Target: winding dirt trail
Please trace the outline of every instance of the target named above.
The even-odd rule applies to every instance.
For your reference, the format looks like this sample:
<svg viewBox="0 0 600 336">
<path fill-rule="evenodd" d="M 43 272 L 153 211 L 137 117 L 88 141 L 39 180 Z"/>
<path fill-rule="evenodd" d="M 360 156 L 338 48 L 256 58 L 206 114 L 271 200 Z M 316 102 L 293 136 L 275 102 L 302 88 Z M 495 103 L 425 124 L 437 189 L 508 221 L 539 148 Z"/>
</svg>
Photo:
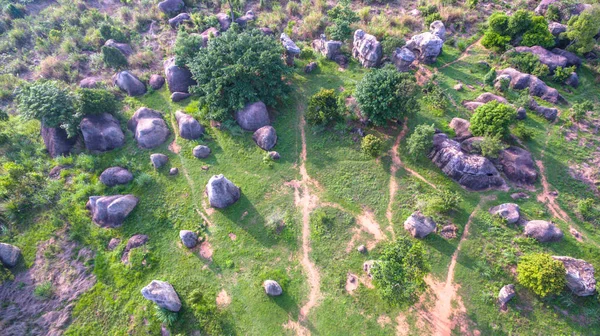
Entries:
<svg viewBox="0 0 600 336">
<path fill-rule="evenodd" d="M 556 203 L 555 199 L 551 194 L 550 187 L 546 176 L 545 169 L 542 159 L 535 161 L 537 166 L 540 171 L 542 187 L 543 189 L 541 193 L 537 195 L 537 200 L 542 203 L 545 203 L 550 211 L 554 217 L 558 218 L 567 223 L 573 222 L 566 212 L 560 208 L 560 206 Z"/>
<path fill-rule="evenodd" d="M 463 60 L 467 57 L 470 56 L 469 53 L 472 48 L 480 44 L 483 37 L 482 35 L 482 37 L 478 39 L 478 40 L 467 47 L 464 52 L 462 52 L 460 56 L 455 60 L 445 64 L 439 67 L 439 69 L 442 69 L 450 66 L 459 62 Z"/>
</svg>

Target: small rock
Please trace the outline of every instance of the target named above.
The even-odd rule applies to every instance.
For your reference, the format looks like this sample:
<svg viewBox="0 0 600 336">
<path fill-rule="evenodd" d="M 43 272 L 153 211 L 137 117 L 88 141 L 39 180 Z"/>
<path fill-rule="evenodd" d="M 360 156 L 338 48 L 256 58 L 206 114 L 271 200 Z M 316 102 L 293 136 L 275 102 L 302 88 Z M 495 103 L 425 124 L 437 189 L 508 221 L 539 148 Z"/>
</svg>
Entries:
<svg viewBox="0 0 600 336">
<path fill-rule="evenodd" d="M 158 9 L 164 13 L 170 16 L 174 15 L 180 12 L 185 6 L 185 4 L 183 0 L 164 0 L 158 4 Z"/>
<path fill-rule="evenodd" d="M 515 193 L 511 194 L 511 198 L 514 200 L 524 199 L 528 199 L 529 197 L 529 195 L 523 192 L 517 192 L 519 193 Z"/>
<path fill-rule="evenodd" d="M 310 73 L 314 71 L 318 66 L 316 62 L 310 62 L 309 64 L 305 66 L 304 71 L 306 73 Z"/>
<path fill-rule="evenodd" d="M 275 129 L 271 126 L 264 126 L 259 129 L 253 134 L 253 139 L 256 144 L 263 150 L 268 151 L 275 146 L 277 141 L 277 137 Z"/>
<path fill-rule="evenodd" d="M 464 88 L 463 87 L 462 83 L 460 83 L 456 84 L 453 88 L 455 89 L 453 90 L 460 91 Z"/>
<path fill-rule="evenodd" d="M 79 82 L 79 86 L 82 88 L 86 88 L 91 89 L 97 88 L 98 84 L 97 79 L 94 77 L 86 77 Z"/>
<path fill-rule="evenodd" d="M 374 260 L 368 260 L 363 263 L 363 270 L 369 277 L 373 277 L 372 276 L 370 271 L 373 266 L 374 265 L 376 261 Z"/>
<path fill-rule="evenodd" d="M 198 237 L 196 233 L 192 231 L 186 230 L 181 230 L 179 234 L 181 240 L 184 246 L 191 249 L 192 248 L 196 246 L 198 241 Z"/>
<path fill-rule="evenodd" d="M 211 154 L 211 150 L 208 146 L 202 145 L 197 145 L 193 150 L 193 156 L 197 158 L 202 159 L 206 158 Z"/>
<path fill-rule="evenodd" d="M 164 154 L 156 153 L 155 154 L 151 154 L 150 157 L 151 162 L 155 169 L 158 169 L 164 166 L 169 160 L 168 156 Z"/>
<path fill-rule="evenodd" d="M 553 224 L 549 222 L 541 220 L 532 220 L 525 225 L 524 232 L 525 236 L 531 237 L 541 242 L 552 242 L 559 241 L 563 238 L 563 234 L 561 230 Z"/>
<path fill-rule="evenodd" d="M 266 280 L 263 284 L 263 286 L 267 295 L 272 296 L 278 296 L 282 294 L 282 289 L 281 287 L 276 281 L 272 280 Z"/>
<path fill-rule="evenodd" d="M 187 13 L 181 13 L 168 20 L 169 25 L 173 28 L 176 28 L 182 24 L 186 23 L 191 21 L 191 16 Z"/>
<path fill-rule="evenodd" d="M 268 156 L 273 160 L 279 160 L 280 158 L 280 154 L 278 152 L 274 151 L 270 151 L 269 153 L 268 151 Z"/>
<path fill-rule="evenodd" d="M 460 142 L 466 139 L 473 137 L 473 135 L 469 129 L 470 129 L 470 122 L 464 119 L 460 118 L 453 118 L 448 126 L 455 131 L 455 137 L 454 139 L 459 142 Z"/>
<path fill-rule="evenodd" d="M 153 281 L 141 290 L 141 294 L 147 299 L 152 301 L 160 307 L 174 312 L 178 312 L 181 308 L 181 303 L 179 298 L 172 285 L 167 282 L 157 280 L 153 280 Z"/>
<path fill-rule="evenodd" d="M 503 309 L 504 308 L 505 308 L 507 304 L 516 294 L 515 290 L 515 286 L 513 284 L 509 284 L 502 287 L 500 291 L 499 290 L 498 301 Z"/>
<path fill-rule="evenodd" d="M 176 175 L 180 172 L 179 171 L 177 167 L 174 167 L 170 169 L 169 174 L 170 175 Z"/>
<path fill-rule="evenodd" d="M 21 252 L 19 248 L 15 246 L 8 244 L 4 243 L 0 243 L 0 260 L 5 266 L 10 268 L 16 266 L 19 258 L 20 258 Z"/>
<path fill-rule="evenodd" d="M 162 76 L 157 74 L 153 74 L 150 78 L 149 83 L 150 87 L 154 90 L 158 90 L 162 88 L 164 86 L 165 82 L 165 78 Z"/>
<path fill-rule="evenodd" d="M 366 246 L 364 245 L 360 245 L 359 247 L 358 245 L 357 251 L 364 254 L 365 253 L 367 252 Z"/>
<path fill-rule="evenodd" d="M 172 102 L 178 102 L 186 99 L 190 97 L 191 95 L 190 93 L 180 92 L 174 92 L 173 94 L 172 92 L 171 98 Z"/>
<path fill-rule="evenodd" d="M 110 251 L 114 250 L 120 243 L 121 241 L 121 239 L 117 238 L 112 238 L 109 242 L 107 246 L 107 249 Z"/>
<path fill-rule="evenodd" d="M 516 119 L 518 120 L 522 120 L 526 119 L 527 115 L 527 112 L 525 108 L 523 107 L 519 107 L 517 110 L 517 114 Z"/>
<path fill-rule="evenodd" d="M 126 169 L 121 167 L 110 167 L 102 172 L 99 178 L 100 182 L 110 187 L 114 186 L 118 184 L 127 184 L 133 180 L 133 174 Z"/>
<path fill-rule="evenodd" d="M 567 79 L 566 78 L 565 84 L 570 86 L 574 88 L 577 88 L 579 85 L 579 78 L 576 72 L 572 72 Z"/>
<path fill-rule="evenodd" d="M 88 150 L 96 152 L 103 152 L 118 148 L 124 145 L 125 141 L 125 136 L 121 128 L 119 121 L 110 114 L 106 113 L 86 116 L 82 119 L 79 126 L 84 139 L 85 146 Z"/>
<path fill-rule="evenodd" d="M 513 224 L 518 222 L 520 218 L 520 209 L 519 205 L 512 203 L 506 203 L 493 207 L 489 210 L 490 214 L 503 218 L 509 224 Z"/>
<path fill-rule="evenodd" d="M 431 217 L 428 217 L 424 215 L 419 211 L 412 213 L 404 223 L 404 227 L 413 237 L 418 238 L 423 238 L 432 232 L 436 230 L 436 224 Z"/>
</svg>

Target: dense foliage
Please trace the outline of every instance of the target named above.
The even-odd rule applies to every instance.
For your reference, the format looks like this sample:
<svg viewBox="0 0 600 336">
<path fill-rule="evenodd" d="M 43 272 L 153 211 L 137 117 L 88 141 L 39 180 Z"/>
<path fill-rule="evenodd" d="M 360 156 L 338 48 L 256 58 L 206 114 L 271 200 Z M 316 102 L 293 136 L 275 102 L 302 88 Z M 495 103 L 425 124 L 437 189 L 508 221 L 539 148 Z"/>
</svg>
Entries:
<svg viewBox="0 0 600 336">
<path fill-rule="evenodd" d="M 77 109 L 80 115 L 85 115 L 107 113 L 114 114 L 120 109 L 119 103 L 114 94 L 104 89 L 96 89 L 78 88 L 75 93 L 77 98 Z"/>
<path fill-rule="evenodd" d="M 185 66 L 190 63 L 202 47 L 203 43 L 202 35 L 196 34 L 189 34 L 185 29 L 180 29 L 177 34 L 177 37 L 175 41 L 174 51 L 175 55 L 175 63 L 179 66 Z"/>
<path fill-rule="evenodd" d="M 482 45 L 487 48 L 499 52 L 503 52 L 509 43 L 519 41 L 520 45 L 529 46 L 539 45 L 545 47 L 552 47 L 555 43 L 554 38 L 548 29 L 548 23 L 544 17 L 535 15 L 531 12 L 526 10 L 517 10 L 511 17 L 503 12 L 496 12 L 492 14 L 488 20 L 488 27 L 482 39 Z"/>
<path fill-rule="evenodd" d="M 474 136 L 507 136 L 509 132 L 509 128 L 511 124 L 515 119 L 516 115 L 516 111 L 513 107 L 500 103 L 497 101 L 491 101 L 477 108 L 474 113 L 470 121 L 471 124 L 470 129 Z"/>
<path fill-rule="evenodd" d="M 433 144 L 433 137 L 435 133 L 435 126 L 433 125 L 421 124 L 416 127 L 414 131 L 408 139 L 407 144 L 409 152 L 412 155 L 427 154 L 431 148 Z"/>
<path fill-rule="evenodd" d="M 594 109 L 594 105 L 590 100 L 586 100 L 579 103 L 573 104 L 570 115 L 575 121 L 580 121 L 586 117 L 587 113 L 587 112 L 595 110 Z"/>
<path fill-rule="evenodd" d="M 370 134 L 367 134 L 361 141 L 361 150 L 366 154 L 370 156 L 374 157 L 378 156 L 381 152 L 383 148 L 383 142 L 381 139 L 374 135 Z"/>
<path fill-rule="evenodd" d="M 309 98 L 307 109 L 305 114 L 306 120 L 309 124 L 316 125 L 325 125 L 337 119 L 340 115 L 340 109 L 336 92 L 332 89 L 321 89 L 320 91 Z"/>
<path fill-rule="evenodd" d="M 497 134 L 495 135 L 485 135 L 482 141 L 477 144 L 482 155 L 489 158 L 497 158 L 499 152 L 505 148 L 505 147 L 502 141 L 502 134 Z"/>
<path fill-rule="evenodd" d="M 541 253 L 533 253 L 522 256 L 517 266 L 517 279 L 521 285 L 531 290 L 536 294 L 542 297 L 546 297 L 547 295 L 560 293 L 566 285 L 566 271 L 562 262 L 553 259 L 549 254 Z"/>
<path fill-rule="evenodd" d="M 326 31 L 332 39 L 337 40 L 343 41 L 349 38 L 352 32 L 351 24 L 359 21 L 359 17 L 355 11 L 350 7 L 350 0 L 343 0 L 339 1 L 337 5 L 328 11 L 329 20 L 334 24 L 328 27 L 327 27 Z"/>
<path fill-rule="evenodd" d="M 127 59 L 121 52 L 121 51 L 114 47 L 108 46 L 103 46 L 101 49 L 102 52 L 103 62 L 108 66 L 115 69 L 122 69 L 127 67 L 128 63 Z"/>
<path fill-rule="evenodd" d="M 579 15 L 571 17 L 568 23 L 568 28 L 565 34 L 570 41 L 569 50 L 582 54 L 591 51 L 596 44 L 595 37 L 600 29 L 600 9 L 596 8 L 592 8 L 594 9 L 585 11 Z"/>
<path fill-rule="evenodd" d="M 507 61 L 511 66 L 524 73 L 532 74 L 540 78 L 546 76 L 550 73 L 549 68 L 547 65 L 541 63 L 538 56 L 528 52 L 521 53 L 513 52 L 507 52 L 504 57 L 506 57 Z"/>
</svg>

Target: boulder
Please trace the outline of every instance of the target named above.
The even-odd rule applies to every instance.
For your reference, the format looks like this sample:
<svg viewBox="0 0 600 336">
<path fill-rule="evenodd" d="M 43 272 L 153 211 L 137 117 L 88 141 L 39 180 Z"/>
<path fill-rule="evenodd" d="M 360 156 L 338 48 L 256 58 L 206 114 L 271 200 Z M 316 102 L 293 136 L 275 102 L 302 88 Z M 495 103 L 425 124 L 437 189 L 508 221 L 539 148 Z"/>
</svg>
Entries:
<svg viewBox="0 0 600 336">
<path fill-rule="evenodd" d="M 199 159 L 203 159 L 208 157 L 210 155 L 211 151 L 211 149 L 207 146 L 203 145 L 199 145 L 193 148 L 193 156 Z"/>
<path fill-rule="evenodd" d="M 553 224 L 549 222 L 541 220 L 534 220 L 527 222 L 524 228 L 524 234 L 529 237 L 531 237 L 541 242 L 552 242 L 559 241 L 563 238 L 563 234 L 561 230 Z"/>
<path fill-rule="evenodd" d="M 519 147 L 511 146 L 499 152 L 498 160 L 503 172 L 510 181 L 522 185 L 533 185 L 537 180 L 538 175 L 536 170 L 536 166 L 531 154 L 526 150 Z"/>
<path fill-rule="evenodd" d="M 41 129 L 41 135 L 44 142 L 46 148 L 50 156 L 54 158 L 70 154 L 71 151 L 77 140 L 76 136 L 69 139 L 65 130 L 59 127 L 47 127 L 42 124 Z"/>
<path fill-rule="evenodd" d="M 278 152 L 274 151 L 270 151 L 269 153 L 268 151 L 268 156 L 273 160 L 279 160 L 280 158 L 280 154 Z"/>
<path fill-rule="evenodd" d="M 153 280 L 153 281 L 141 290 L 141 294 L 147 299 L 152 301 L 160 307 L 174 312 L 178 312 L 181 308 L 181 303 L 179 298 L 172 285 L 167 282 L 157 280 Z"/>
<path fill-rule="evenodd" d="M 220 31 L 217 28 L 211 27 L 201 33 L 200 35 L 202 39 L 202 43 L 203 47 L 207 47 L 208 43 L 208 41 L 212 38 L 216 37 L 220 35 Z"/>
<path fill-rule="evenodd" d="M 560 55 L 555 54 L 540 46 L 527 47 L 525 46 L 520 46 L 513 49 L 518 53 L 531 53 L 535 55 L 539 59 L 540 63 L 547 65 L 551 73 L 553 73 L 557 67 L 566 67 L 568 62 L 566 58 Z"/>
<path fill-rule="evenodd" d="M 154 153 L 156 154 L 151 154 L 150 157 L 151 162 L 155 169 L 158 169 L 164 166 L 169 160 L 168 156 L 164 154 L 158 153 Z"/>
<path fill-rule="evenodd" d="M 455 131 L 455 137 L 454 139 L 459 142 L 460 142 L 466 139 L 473 137 L 473 135 L 469 129 L 470 127 L 470 122 L 464 119 L 460 118 L 453 118 L 448 126 Z"/>
<path fill-rule="evenodd" d="M 520 208 L 518 204 L 512 203 L 506 203 L 490 208 L 489 213 L 493 215 L 498 216 L 504 219 L 509 224 L 513 224 L 518 222 L 520 218 Z"/>
<path fill-rule="evenodd" d="M 365 245 L 359 245 L 357 248 L 357 250 L 358 252 L 363 254 L 367 253 L 367 249 Z"/>
<path fill-rule="evenodd" d="M 562 24 L 557 22 L 551 22 L 548 24 L 548 28 L 550 32 L 553 36 L 557 37 L 562 33 L 566 32 L 567 30 L 567 25 Z"/>
<path fill-rule="evenodd" d="M 173 103 L 174 102 L 178 102 L 186 99 L 190 97 L 191 95 L 190 93 L 180 92 L 173 92 L 170 97 Z"/>
<path fill-rule="evenodd" d="M 436 35 L 430 32 L 414 35 L 407 43 L 405 47 L 412 51 L 417 57 L 421 62 L 429 64 L 434 63 L 439 55 L 441 53 L 444 41 Z"/>
<path fill-rule="evenodd" d="M 235 112 L 235 117 L 236 121 L 240 127 L 244 130 L 253 132 L 264 126 L 270 125 L 270 121 L 266 106 L 263 102 L 260 101 L 256 102 L 247 104 L 244 108 Z"/>
<path fill-rule="evenodd" d="M 210 205 L 216 208 L 225 208 L 235 203 L 240 198 L 241 194 L 240 188 L 236 186 L 229 180 L 221 174 L 219 175 L 215 175 L 210 178 L 206 187 L 206 192 L 208 196 Z"/>
<path fill-rule="evenodd" d="M 512 284 L 507 285 L 503 286 L 499 292 L 498 299 L 499 304 L 500 302 L 501 307 L 506 307 L 507 303 L 514 297 L 516 296 L 515 286 Z"/>
<path fill-rule="evenodd" d="M 582 63 L 581 59 L 575 54 L 571 52 L 562 49 L 556 48 L 552 48 L 552 53 L 559 55 L 566 58 L 567 60 L 567 66 L 573 66 L 580 67 Z"/>
<path fill-rule="evenodd" d="M 446 31 L 445 27 L 442 21 L 437 20 L 437 21 L 432 22 L 430 25 L 430 32 L 441 39 L 441 40 L 445 41 Z"/>
<path fill-rule="evenodd" d="M 164 86 L 165 80 L 163 76 L 157 74 L 153 74 L 150 78 L 149 83 L 150 87 L 154 90 L 158 90 L 162 88 Z"/>
<path fill-rule="evenodd" d="M 205 131 L 204 127 L 194 118 L 192 116 L 185 113 L 181 111 L 176 111 L 175 116 L 178 123 L 179 133 L 181 137 L 187 139 L 192 140 L 197 139 L 203 135 Z"/>
<path fill-rule="evenodd" d="M 165 1 L 161 1 L 158 5 L 158 9 L 162 12 L 169 16 L 173 16 L 177 14 L 182 11 L 185 6 L 185 4 L 183 0 L 163 0 Z"/>
<path fill-rule="evenodd" d="M 354 58 L 357 58 L 360 64 L 364 67 L 377 67 L 380 65 L 383 55 L 383 50 L 381 45 L 379 41 L 377 41 L 376 37 L 372 35 L 365 33 L 363 30 L 359 29 L 354 33 L 352 54 Z"/>
<path fill-rule="evenodd" d="M 188 69 L 184 67 L 180 67 L 175 64 L 175 58 L 174 57 L 167 59 L 164 63 L 164 67 L 165 75 L 168 86 L 171 93 L 178 92 L 189 93 L 189 86 L 196 85 L 196 81 L 192 78 L 192 74 Z"/>
<path fill-rule="evenodd" d="M 400 48 L 396 48 L 392 55 L 392 61 L 395 65 L 397 70 L 401 72 L 405 72 L 409 71 L 410 65 L 415 61 L 416 57 L 414 53 L 409 49 L 405 47 Z"/>
<path fill-rule="evenodd" d="M 127 184 L 133 180 L 133 174 L 126 169 L 121 167 L 110 167 L 102 172 L 99 178 L 100 182 L 107 186 L 111 187 L 120 184 Z"/>
<path fill-rule="evenodd" d="M 86 207 L 91 213 L 93 222 L 101 227 L 108 227 L 113 228 L 122 225 L 123 221 L 136 206 L 138 202 L 138 198 L 132 195 L 115 195 L 113 196 L 93 196 L 89 197 L 89 201 L 87 202 Z"/>
<path fill-rule="evenodd" d="M 484 140 L 484 137 L 471 137 L 464 140 L 460 143 L 460 147 L 463 152 L 470 154 L 481 154 L 481 144 Z"/>
<path fill-rule="evenodd" d="M 559 1 L 561 0 L 541 0 L 537 7 L 534 10 L 535 13 L 544 16 L 549 6 L 550 5 Z"/>
<path fill-rule="evenodd" d="M 522 120 L 526 119 L 527 115 L 527 111 L 524 107 L 520 107 L 517 109 L 517 113 L 516 118 L 518 120 Z"/>
<path fill-rule="evenodd" d="M 94 77 L 86 77 L 79 82 L 79 87 L 82 88 L 93 89 L 98 87 L 98 82 L 96 78 Z"/>
<path fill-rule="evenodd" d="M 187 13 L 181 13 L 168 20 L 169 25 L 173 28 L 177 28 L 178 26 L 187 22 L 191 22 L 191 16 Z"/>
<path fill-rule="evenodd" d="M 503 97 L 487 92 L 483 93 L 474 100 L 477 102 L 479 102 L 484 104 L 492 101 L 496 101 L 503 104 L 509 104 L 507 100 Z"/>
<path fill-rule="evenodd" d="M 528 107 L 539 115 L 550 121 L 554 121 L 558 115 L 558 109 L 539 105 L 534 99 L 530 99 Z"/>
<path fill-rule="evenodd" d="M 423 238 L 432 232 L 434 232 L 436 228 L 436 224 L 432 218 L 424 215 L 419 211 L 417 211 L 410 215 L 404 223 L 404 227 L 413 237 L 418 238 Z"/>
<path fill-rule="evenodd" d="M 121 239 L 117 238 L 112 238 L 109 242 L 107 246 L 107 250 L 111 251 L 115 249 L 120 243 L 121 241 Z"/>
<path fill-rule="evenodd" d="M 196 246 L 198 241 L 198 237 L 196 233 L 192 231 L 186 230 L 181 230 L 179 234 L 179 236 L 184 246 L 191 249 L 192 248 Z"/>
<path fill-rule="evenodd" d="M 123 56 L 128 57 L 132 55 L 133 54 L 133 50 L 129 44 L 125 43 L 121 43 L 117 42 L 112 39 L 110 39 L 105 42 L 104 46 L 111 47 L 116 49 L 120 51 Z"/>
<path fill-rule="evenodd" d="M 274 36 L 274 31 L 270 28 L 266 27 L 262 27 L 258 29 L 265 35 L 268 36 Z"/>
<path fill-rule="evenodd" d="M 18 247 L 5 243 L 0 243 L 0 262 L 9 268 L 15 267 L 21 255 L 21 251 Z"/>
<path fill-rule="evenodd" d="M 128 71 L 121 71 L 113 76 L 113 84 L 120 88 L 121 90 L 126 92 L 130 96 L 140 96 L 146 94 L 146 88 L 145 84 L 134 75 Z"/>
<path fill-rule="evenodd" d="M 169 175 L 173 176 L 178 174 L 179 172 L 178 168 L 176 167 L 172 167 L 169 171 Z"/>
<path fill-rule="evenodd" d="M 83 135 L 85 146 L 88 150 L 93 151 L 105 152 L 123 146 L 125 141 L 125 137 L 121 129 L 120 124 L 111 114 L 103 113 L 104 114 L 85 116 L 80 123 L 80 128 Z"/>
<path fill-rule="evenodd" d="M 215 15 L 219 23 L 221 31 L 225 31 L 228 30 L 231 24 L 231 17 L 227 14 L 223 13 L 219 13 Z"/>
<path fill-rule="evenodd" d="M 518 70 L 511 68 L 507 68 L 500 71 L 496 80 L 498 85 L 500 81 L 499 78 L 507 78 L 510 83 L 510 87 L 516 90 L 521 90 L 529 88 L 530 92 L 530 95 L 536 96 L 551 103 L 555 104 L 559 102 L 559 100 L 563 100 L 563 98 L 556 89 L 549 87 L 541 80 L 535 76 L 519 72 Z"/>
<path fill-rule="evenodd" d="M 282 294 L 282 289 L 281 287 L 276 281 L 272 280 L 265 280 L 263 284 L 264 289 L 267 295 L 272 296 L 278 296 Z"/>
<path fill-rule="evenodd" d="M 289 66 L 293 66 L 294 62 L 294 58 L 298 56 L 300 54 L 301 50 L 291 39 L 287 34 L 283 33 L 280 36 L 280 40 L 284 48 L 285 52 L 286 60 L 286 64 Z"/>
<path fill-rule="evenodd" d="M 579 78 L 577 73 L 573 71 L 565 81 L 565 84 L 570 86 L 574 88 L 577 88 L 579 85 Z"/>
<path fill-rule="evenodd" d="M 248 24 L 248 22 L 254 21 L 256 18 L 256 17 L 255 13 L 251 10 L 249 10 L 242 16 L 236 19 L 235 18 L 235 22 L 243 28 Z"/>
<path fill-rule="evenodd" d="M 318 67 L 317 63 L 315 62 L 310 62 L 309 64 L 305 66 L 304 71 L 306 73 L 310 73 L 317 69 Z"/>
<path fill-rule="evenodd" d="M 574 295 L 581 296 L 590 296 L 595 294 L 596 290 L 596 280 L 594 276 L 594 267 L 589 263 L 583 260 L 564 256 L 552 256 L 553 259 L 560 261 L 564 264 L 566 270 L 567 286 L 572 291 Z"/>
<path fill-rule="evenodd" d="M 274 147 L 277 141 L 277 137 L 275 129 L 271 126 L 264 126 L 259 129 L 253 134 L 253 139 L 256 144 L 263 150 L 268 151 Z"/>
<path fill-rule="evenodd" d="M 525 199 L 529 199 L 529 195 L 523 192 L 519 192 L 511 194 L 511 198 L 514 200 Z"/>
<path fill-rule="evenodd" d="M 327 40 L 325 34 L 321 34 L 320 39 L 313 40 L 311 44 L 312 48 L 316 51 L 321 53 L 324 57 L 330 60 L 335 60 L 336 57 L 341 54 L 341 48 L 344 42 L 332 40 Z"/>
<path fill-rule="evenodd" d="M 149 238 L 147 235 L 141 234 L 135 234 L 128 240 L 126 246 L 124 250 L 124 254 L 129 252 L 130 251 L 135 248 L 138 248 L 144 245 L 148 242 Z"/>
<path fill-rule="evenodd" d="M 132 117 L 128 122 L 128 127 L 133 133 L 139 147 L 146 149 L 154 148 L 160 145 L 166 141 L 170 133 L 170 132 L 160 112 L 143 107 L 136 111 Z"/>
<path fill-rule="evenodd" d="M 495 167 L 487 158 L 477 155 L 467 154 L 462 151 L 459 143 L 448 138 L 447 134 L 439 133 L 434 135 L 433 149 L 429 156 L 436 165 L 447 175 L 463 186 L 473 190 L 479 191 L 494 188 L 500 188 L 504 186 L 505 182 Z"/>
<path fill-rule="evenodd" d="M 473 111 L 484 104 L 484 103 L 473 101 L 463 101 L 463 106 L 469 110 Z"/>
</svg>

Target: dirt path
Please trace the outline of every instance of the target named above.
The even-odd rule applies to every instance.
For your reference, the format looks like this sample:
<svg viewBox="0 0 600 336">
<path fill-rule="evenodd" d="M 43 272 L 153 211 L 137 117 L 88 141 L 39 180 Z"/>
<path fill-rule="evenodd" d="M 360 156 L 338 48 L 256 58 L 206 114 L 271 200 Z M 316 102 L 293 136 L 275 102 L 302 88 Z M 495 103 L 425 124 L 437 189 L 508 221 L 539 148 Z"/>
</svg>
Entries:
<svg viewBox="0 0 600 336">
<path fill-rule="evenodd" d="M 537 166 L 540 171 L 542 187 L 543 189 L 541 193 L 537 195 L 537 200 L 542 203 L 545 203 L 550 211 L 554 217 L 558 218 L 567 223 L 573 222 L 566 212 L 560 208 L 560 206 L 556 203 L 555 198 L 551 194 L 550 187 L 546 177 L 545 168 L 543 163 L 541 159 L 535 161 Z"/>
<path fill-rule="evenodd" d="M 467 47 L 463 53 L 455 60 L 451 62 L 445 64 L 438 68 L 441 69 L 448 67 L 461 61 L 467 57 L 470 56 L 469 53 L 470 50 L 475 46 L 480 45 L 480 43 L 483 37 L 482 37 L 475 42 Z"/>
</svg>

